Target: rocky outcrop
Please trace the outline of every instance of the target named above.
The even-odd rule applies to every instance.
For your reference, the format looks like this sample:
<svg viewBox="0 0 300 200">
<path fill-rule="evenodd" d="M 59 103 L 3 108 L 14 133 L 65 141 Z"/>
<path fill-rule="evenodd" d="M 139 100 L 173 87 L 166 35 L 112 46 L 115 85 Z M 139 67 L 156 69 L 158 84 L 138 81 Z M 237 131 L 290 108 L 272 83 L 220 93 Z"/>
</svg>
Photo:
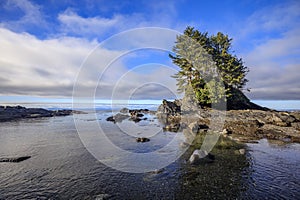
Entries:
<svg viewBox="0 0 300 200">
<path fill-rule="evenodd" d="M 122 122 L 124 120 L 129 118 L 129 116 L 124 114 L 118 113 L 116 115 L 108 117 L 106 120 L 109 121 L 116 123 L 118 122 Z"/>
<path fill-rule="evenodd" d="M 144 117 L 144 114 L 153 114 L 153 111 L 151 111 L 147 109 L 133 109 L 131 110 L 127 108 L 122 108 L 120 111 L 120 113 L 118 113 L 115 115 L 109 117 L 105 120 L 110 121 L 116 123 L 120 123 L 124 120 L 129 119 L 130 121 L 139 122 L 142 120 L 146 120 L 147 118 Z M 145 118 L 142 118 L 143 117 Z"/>
<path fill-rule="evenodd" d="M 26 118 L 35 118 L 48 117 L 61 116 L 65 116 L 73 114 L 81 114 L 84 113 L 80 111 L 66 110 L 55 110 L 55 111 L 43 109 L 44 108 L 27 108 L 20 106 L 0 106 L 0 122 L 9 121 Z"/>
<path fill-rule="evenodd" d="M 262 107 L 250 101 L 250 99 L 246 97 L 244 93 L 240 90 L 239 89 L 231 88 L 231 93 L 233 94 L 229 97 L 227 97 L 227 109 L 230 110 L 244 110 L 248 109 L 257 110 L 265 110 L 265 111 L 269 110 L 268 108 L 264 107 Z"/>
<path fill-rule="evenodd" d="M 225 121 L 223 125 L 225 130 L 220 134 L 244 141 L 264 138 L 295 142 L 300 142 L 300 112 L 282 112 L 263 108 L 259 110 L 252 109 L 244 110 L 232 110 L 226 111 Z M 178 99 L 177 101 L 171 102 L 164 100 L 157 112 L 157 116 L 164 125 L 167 131 L 176 131 L 184 129 L 185 133 L 188 130 L 190 134 L 196 134 L 207 130 L 210 126 L 211 116 L 220 114 L 221 111 L 209 109 L 208 108 L 199 110 L 199 112 L 194 115 L 184 115 Z"/>
<path fill-rule="evenodd" d="M 151 140 L 148 138 L 142 137 L 138 137 L 137 139 L 136 137 L 136 142 L 145 143 L 143 142 L 148 142 Z"/>
</svg>

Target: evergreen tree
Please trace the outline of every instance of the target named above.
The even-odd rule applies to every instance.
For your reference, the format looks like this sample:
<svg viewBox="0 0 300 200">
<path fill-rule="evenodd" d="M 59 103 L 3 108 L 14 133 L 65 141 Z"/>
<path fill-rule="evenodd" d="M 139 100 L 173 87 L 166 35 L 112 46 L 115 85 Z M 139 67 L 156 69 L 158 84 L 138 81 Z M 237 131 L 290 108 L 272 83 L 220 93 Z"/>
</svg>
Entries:
<svg viewBox="0 0 300 200">
<path fill-rule="evenodd" d="M 216 35 L 208 36 L 207 32 L 202 33 L 192 27 L 187 27 L 183 35 L 177 36 L 177 40 L 173 49 L 175 55 L 169 54 L 172 61 L 181 69 L 173 77 L 177 79 L 178 92 L 184 92 L 188 85 L 192 87 L 199 103 L 203 105 L 209 105 L 212 103 L 216 103 L 221 100 L 224 95 L 233 100 L 237 90 L 239 91 L 243 89 L 248 80 L 245 78 L 248 68 L 243 65 L 242 59 L 241 59 L 231 53 L 231 43 L 232 39 L 220 32 Z M 217 66 L 215 68 L 211 66 Z"/>
</svg>

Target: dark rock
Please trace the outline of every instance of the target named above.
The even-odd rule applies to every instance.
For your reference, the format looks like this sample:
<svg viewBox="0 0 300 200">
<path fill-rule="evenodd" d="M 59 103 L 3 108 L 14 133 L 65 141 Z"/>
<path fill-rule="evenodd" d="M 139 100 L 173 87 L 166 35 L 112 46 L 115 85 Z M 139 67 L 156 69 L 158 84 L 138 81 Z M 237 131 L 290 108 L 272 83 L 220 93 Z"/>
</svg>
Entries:
<svg viewBox="0 0 300 200">
<path fill-rule="evenodd" d="M 131 116 L 130 120 L 136 123 L 140 122 L 142 119 L 137 117 L 132 118 Z"/>
<path fill-rule="evenodd" d="M 28 159 L 32 157 L 30 156 L 22 156 L 20 157 L 16 157 L 4 158 L 0 158 L 0 162 L 20 162 Z"/>
<path fill-rule="evenodd" d="M 261 110 L 266 111 L 271 110 L 265 107 L 262 107 L 258 105 L 251 102 L 243 93 L 243 92 L 238 89 L 236 89 L 232 88 L 232 94 L 231 96 L 227 98 L 227 110 L 245 110 L 249 109 L 256 110 Z"/>
<path fill-rule="evenodd" d="M 135 139 L 137 140 L 135 141 L 143 143 L 145 142 L 149 142 L 151 140 L 148 138 L 143 137 L 139 137 Z"/>
<path fill-rule="evenodd" d="M 129 118 L 129 116 L 127 115 L 122 114 L 118 113 L 116 115 L 108 117 L 106 120 L 109 121 L 116 123 L 118 122 L 122 122 L 124 120 Z"/>
<path fill-rule="evenodd" d="M 147 109 L 137 109 L 135 110 L 129 110 L 130 116 L 130 120 L 136 122 L 136 123 L 141 121 L 142 120 L 148 119 L 146 118 L 142 118 L 144 119 L 140 118 L 144 116 L 145 115 L 141 113 L 147 113 L 150 111 Z"/>
<path fill-rule="evenodd" d="M 232 131 L 227 129 L 222 129 L 224 130 L 220 133 L 223 135 L 228 135 L 232 134 Z"/>
<path fill-rule="evenodd" d="M 175 100 L 174 102 L 168 101 L 164 99 L 162 103 L 163 104 L 159 106 L 157 112 L 169 114 L 173 115 L 179 113 L 180 113 L 181 109 L 181 104 L 179 100 Z"/>
<path fill-rule="evenodd" d="M 164 132 L 165 131 L 174 132 L 178 132 L 180 128 L 180 124 L 170 124 L 163 127 Z"/>
<path fill-rule="evenodd" d="M 1 106 L 0 109 L 0 122 L 6 121 L 10 121 L 25 118 L 37 118 L 46 117 L 61 116 L 65 116 L 70 115 L 76 112 L 80 114 L 82 113 L 80 111 L 66 110 L 61 110 L 53 111 L 40 108 L 27 108 L 20 106 Z"/>
<path fill-rule="evenodd" d="M 115 122 L 115 120 L 113 116 L 111 116 L 106 119 L 108 121 Z"/>
<path fill-rule="evenodd" d="M 129 113 L 135 112 L 138 113 L 147 113 L 151 112 L 147 109 L 133 109 L 129 110 Z"/>
<path fill-rule="evenodd" d="M 199 124 L 199 122 L 193 122 L 188 125 L 188 126 L 193 133 L 198 133 L 202 130 L 207 130 L 209 127 L 205 124 Z"/>
</svg>

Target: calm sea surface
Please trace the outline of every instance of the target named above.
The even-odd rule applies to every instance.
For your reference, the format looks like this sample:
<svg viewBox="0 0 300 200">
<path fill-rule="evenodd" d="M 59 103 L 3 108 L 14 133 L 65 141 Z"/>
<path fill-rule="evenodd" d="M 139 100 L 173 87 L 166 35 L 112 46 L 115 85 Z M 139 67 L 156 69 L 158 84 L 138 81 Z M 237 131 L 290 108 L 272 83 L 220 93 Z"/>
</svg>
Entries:
<svg viewBox="0 0 300 200">
<path fill-rule="evenodd" d="M 84 146 L 75 128 L 73 116 L 38 119 L 30 119 L 11 122 L 0 123 L 0 157 L 27 156 L 33 156 L 29 159 L 19 163 L 0 163 L 0 199 L 133 199 L 266 199 L 299 199 L 300 191 L 300 144 L 279 144 L 260 139 L 259 144 L 247 144 L 247 152 L 245 156 L 235 154 L 229 149 L 213 149 L 216 158 L 213 163 L 206 163 L 196 166 L 192 166 L 186 162 L 193 149 L 193 146 L 177 160 L 158 172 L 136 173 L 127 173 L 110 168 L 95 159 Z M 105 120 L 111 113 L 107 105 L 97 105 L 96 119 L 100 125 L 110 131 L 108 136 L 118 147 L 134 152 L 149 152 L 157 150 L 172 140 L 176 140 L 175 135 L 180 133 L 165 132 L 161 131 L 151 138 L 150 142 L 141 144 L 136 142 L 132 136 L 120 133 L 117 125 Z M 133 126 L 139 126 L 148 130 L 156 130 L 161 127 L 154 117 L 148 116 L 150 120 L 141 122 Z M 82 126 L 89 127 L 95 118 L 93 114 L 76 115 Z M 52 109 L 65 107 L 56 105 L 25 105 L 29 107 L 46 107 Z M 147 108 L 155 110 L 158 105 L 131 105 L 132 108 Z M 181 147 L 177 141 L 172 148 L 179 151 Z M 125 122 L 130 131 L 130 122 Z"/>
</svg>

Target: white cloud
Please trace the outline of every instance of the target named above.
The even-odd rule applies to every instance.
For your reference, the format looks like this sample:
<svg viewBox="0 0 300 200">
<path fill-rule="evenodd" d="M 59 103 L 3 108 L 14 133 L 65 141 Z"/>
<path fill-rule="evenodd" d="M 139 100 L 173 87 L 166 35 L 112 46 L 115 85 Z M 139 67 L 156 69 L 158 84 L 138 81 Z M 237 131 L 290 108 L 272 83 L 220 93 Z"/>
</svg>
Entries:
<svg viewBox="0 0 300 200">
<path fill-rule="evenodd" d="M 295 2 L 291 3 L 287 3 L 283 2 L 277 5 L 271 5 L 267 7 L 261 9 L 255 12 L 244 22 L 244 26 L 240 34 L 245 35 L 253 34 L 258 31 L 261 32 L 284 31 L 289 30 L 287 29 L 292 29 L 300 25 L 300 6 L 299 2 Z"/>
<path fill-rule="evenodd" d="M 75 77 L 82 61 L 96 44 L 87 42 L 86 40 L 71 38 L 65 38 L 46 40 L 40 40 L 33 36 L 25 33 L 18 34 L 3 28 L 0 28 L 0 53 L 1 53 L 0 64 L 1 70 L 0 77 L 6 80 L 1 85 L 1 94 L 12 94 L 16 93 L 30 94 L 30 87 L 35 88 L 40 88 L 42 93 L 43 88 L 48 88 L 52 87 L 57 89 L 57 95 L 61 95 L 60 90 L 60 86 L 67 87 L 72 86 Z M 10 92 L 9 88 L 14 88 L 14 91 Z M 45 95 L 47 95 L 47 91 L 44 91 Z"/>
<path fill-rule="evenodd" d="M 113 16 L 115 17 L 110 18 L 92 17 L 88 18 L 84 18 L 69 9 L 68 9 L 63 13 L 59 14 L 58 19 L 60 22 L 62 27 L 62 31 L 65 32 L 72 33 L 78 35 L 100 35 L 108 31 L 109 28 L 113 28 L 114 27 L 122 21 L 124 20 L 122 16 L 118 15 Z"/>
<path fill-rule="evenodd" d="M 47 23 L 44 18 L 43 14 L 41 13 L 40 8 L 39 6 L 27 0 L 8 0 L 3 8 L 9 10 L 14 10 L 19 13 L 20 11 L 24 13 L 22 17 L 20 17 L 20 19 L 13 21 L 4 21 L 0 23 L 0 26 L 9 28 L 9 29 L 17 31 L 24 31 L 29 26 L 33 26 L 46 27 Z"/>
<path fill-rule="evenodd" d="M 98 86 L 97 94 L 99 98 L 110 98 L 115 86 L 118 98 L 127 98 L 136 89 L 145 84 L 145 86 L 138 89 L 138 94 L 134 97 L 142 99 L 159 99 L 165 96 L 170 96 L 170 90 L 176 90 L 175 81 L 170 75 L 175 74 L 174 70 L 166 69 L 163 67 L 159 67 L 155 70 L 147 70 L 150 72 L 143 74 L 143 70 L 139 71 L 134 71 L 125 79 L 118 82 L 121 77 L 129 71 L 125 66 L 122 59 L 118 59 L 110 65 L 112 60 L 124 54 L 125 50 L 119 50 L 99 48 L 93 50 L 98 44 L 97 42 L 71 37 L 63 37 L 52 39 L 41 40 L 27 33 L 16 33 L 4 28 L 0 28 L 0 55 L 0 95 L 21 95 L 42 96 L 49 97 L 53 96 L 60 97 L 71 97 L 73 90 L 73 84 L 77 81 L 82 96 L 88 95 L 94 92 L 95 88 Z M 138 33 L 136 37 L 130 38 L 126 41 L 130 44 L 130 40 L 138 40 Z M 78 78 L 77 75 L 84 60 L 85 62 Z M 154 44 L 159 43 L 159 40 L 166 40 L 165 38 L 153 40 Z M 101 77 L 99 85 L 97 80 Z M 161 85 L 165 87 L 170 89 L 163 89 Z M 143 42 L 144 35 L 140 38 Z M 141 45 L 138 41 L 135 45 Z M 125 49 L 132 46 L 124 46 Z M 88 60 L 84 59 L 89 55 Z M 103 76 L 100 75 L 104 72 Z M 109 67 L 105 70 L 108 65 Z"/>
<path fill-rule="evenodd" d="M 252 89 L 249 96 L 254 99 L 294 99 L 300 99 L 300 57 L 299 59 L 300 51 L 300 29 L 290 31 L 281 38 L 268 40 L 266 42 L 259 45 L 248 54 L 244 56 L 245 63 L 249 66 L 250 70 L 248 77 L 250 81 L 248 85 Z"/>
<path fill-rule="evenodd" d="M 160 1 L 155 3 L 146 1 L 139 4 L 144 7 L 138 11 L 127 14 L 119 12 L 109 17 L 104 17 L 99 15 L 92 17 L 86 17 L 80 16 L 73 8 L 68 8 L 63 12 L 58 15 L 58 21 L 59 19 L 61 29 L 60 30 L 63 34 L 68 35 L 73 35 L 83 37 L 94 38 L 98 38 L 103 39 L 103 36 L 108 34 L 111 35 L 134 28 L 151 27 L 158 27 L 171 28 L 182 31 L 186 25 L 175 19 L 177 14 L 175 6 L 175 2 L 171 1 Z M 105 4 L 101 8 L 105 8 Z"/>
</svg>

